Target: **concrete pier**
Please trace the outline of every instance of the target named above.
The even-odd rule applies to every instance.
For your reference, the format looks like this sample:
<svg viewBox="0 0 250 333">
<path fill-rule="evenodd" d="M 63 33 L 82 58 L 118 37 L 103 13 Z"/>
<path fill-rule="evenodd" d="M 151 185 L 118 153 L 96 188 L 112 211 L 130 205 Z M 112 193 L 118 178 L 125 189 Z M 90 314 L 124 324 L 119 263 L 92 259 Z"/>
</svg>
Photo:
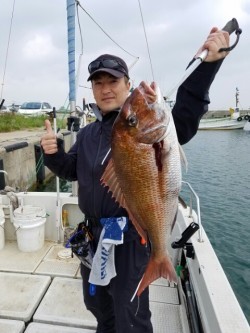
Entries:
<svg viewBox="0 0 250 333">
<path fill-rule="evenodd" d="M 203 116 L 203 120 L 204 119 L 218 118 L 229 117 L 230 115 L 230 111 L 228 110 L 213 110 L 209 111 Z M 250 110 L 239 110 L 242 117 L 244 117 L 246 115 L 250 115 Z"/>
<path fill-rule="evenodd" d="M 48 168 L 44 167 L 43 162 L 40 141 L 41 137 L 45 132 L 45 128 L 40 128 L 38 129 L 26 130 L 4 133 L 0 133 L 0 170 L 7 171 L 8 177 L 4 173 L 0 173 L 0 190 L 4 188 L 7 185 L 17 188 L 21 191 L 25 191 L 36 183 L 42 183 L 48 179 L 52 174 Z M 217 110 L 215 111 L 208 111 L 202 118 L 217 118 L 230 116 L 229 110 Z M 70 148 L 74 140 L 70 132 L 66 130 L 62 130 L 61 133 L 63 137 L 66 151 Z M 240 110 L 242 116 L 249 114 L 250 116 L 250 111 L 244 110 Z"/>
<path fill-rule="evenodd" d="M 25 191 L 34 184 L 44 181 L 52 175 L 48 168 L 44 167 L 40 142 L 41 136 L 45 133 L 44 128 L 39 128 L 41 129 L 26 130 L 4 133 L 0 133 L 0 170 L 4 170 L 8 174 L 0 173 L 0 190 L 4 188 L 7 185 L 17 188 L 21 191 Z M 67 151 L 71 145 L 71 132 L 64 130 L 66 131 L 62 131 L 62 136 L 64 140 L 65 148 Z"/>
</svg>

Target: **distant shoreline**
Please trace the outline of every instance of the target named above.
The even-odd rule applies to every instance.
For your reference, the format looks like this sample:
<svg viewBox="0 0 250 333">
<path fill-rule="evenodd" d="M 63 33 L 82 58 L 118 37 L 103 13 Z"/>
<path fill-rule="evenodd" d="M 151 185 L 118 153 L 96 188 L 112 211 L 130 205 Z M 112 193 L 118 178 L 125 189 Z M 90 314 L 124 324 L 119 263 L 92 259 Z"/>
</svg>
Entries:
<svg viewBox="0 0 250 333">
<path fill-rule="evenodd" d="M 216 118 L 229 117 L 230 115 L 230 114 L 229 110 L 210 110 L 202 117 L 203 119 Z M 249 114 L 250 116 L 250 110 L 239 110 L 242 116 Z"/>
</svg>

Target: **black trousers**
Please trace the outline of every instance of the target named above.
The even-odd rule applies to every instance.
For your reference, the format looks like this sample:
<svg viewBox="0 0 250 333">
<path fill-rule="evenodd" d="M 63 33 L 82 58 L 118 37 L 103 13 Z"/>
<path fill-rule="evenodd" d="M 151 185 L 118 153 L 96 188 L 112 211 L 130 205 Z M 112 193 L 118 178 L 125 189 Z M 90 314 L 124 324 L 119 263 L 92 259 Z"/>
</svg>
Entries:
<svg viewBox="0 0 250 333">
<path fill-rule="evenodd" d="M 90 271 L 87 267 L 81 264 L 81 273 L 83 281 L 83 291 L 84 301 L 87 308 L 96 317 L 98 324 L 96 333 L 153 333 L 151 321 L 151 313 L 149 309 L 149 291 L 147 287 L 139 298 L 137 295 L 131 303 L 131 299 L 145 270 L 150 254 L 150 247 L 141 245 L 139 235 L 134 239 L 126 240 L 123 244 L 115 246 L 115 262 L 117 275 L 110 282 L 108 286 L 96 286 L 96 293 L 92 297 L 89 292 L 89 282 L 88 282 Z"/>
</svg>

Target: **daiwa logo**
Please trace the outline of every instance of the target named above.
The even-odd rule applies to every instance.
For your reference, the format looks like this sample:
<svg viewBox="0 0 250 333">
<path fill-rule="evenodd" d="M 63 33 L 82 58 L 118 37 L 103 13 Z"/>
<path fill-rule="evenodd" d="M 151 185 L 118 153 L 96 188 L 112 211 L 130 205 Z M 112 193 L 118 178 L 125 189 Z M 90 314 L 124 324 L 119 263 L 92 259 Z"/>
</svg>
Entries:
<svg viewBox="0 0 250 333">
<path fill-rule="evenodd" d="M 108 259 L 109 255 L 109 251 L 108 251 L 103 247 L 102 246 L 101 255 L 101 279 L 104 279 L 105 278 L 107 274 L 106 270 L 106 266 Z"/>
</svg>

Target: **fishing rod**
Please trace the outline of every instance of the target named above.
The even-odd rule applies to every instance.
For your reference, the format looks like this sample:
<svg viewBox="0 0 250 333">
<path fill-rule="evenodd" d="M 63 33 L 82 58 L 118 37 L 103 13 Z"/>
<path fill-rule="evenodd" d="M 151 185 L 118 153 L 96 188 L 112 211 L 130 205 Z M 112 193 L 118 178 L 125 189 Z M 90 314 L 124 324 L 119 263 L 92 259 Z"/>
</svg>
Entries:
<svg viewBox="0 0 250 333">
<path fill-rule="evenodd" d="M 183 76 L 179 81 L 164 97 L 167 100 L 183 82 L 190 76 L 193 72 L 206 58 L 208 54 L 208 50 L 206 48 L 205 50 L 201 52 L 186 70 Z M 239 28 L 239 24 L 235 18 L 231 20 L 224 26 L 223 31 L 226 31 L 231 35 L 234 31 L 237 37 L 235 42 L 233 45 L 226 48 L 222 48 L 217 52 L 221 52 L 225 51 L 227 52 L 233 50 L 238 43 L 242 29 Z"/>
</svg>

